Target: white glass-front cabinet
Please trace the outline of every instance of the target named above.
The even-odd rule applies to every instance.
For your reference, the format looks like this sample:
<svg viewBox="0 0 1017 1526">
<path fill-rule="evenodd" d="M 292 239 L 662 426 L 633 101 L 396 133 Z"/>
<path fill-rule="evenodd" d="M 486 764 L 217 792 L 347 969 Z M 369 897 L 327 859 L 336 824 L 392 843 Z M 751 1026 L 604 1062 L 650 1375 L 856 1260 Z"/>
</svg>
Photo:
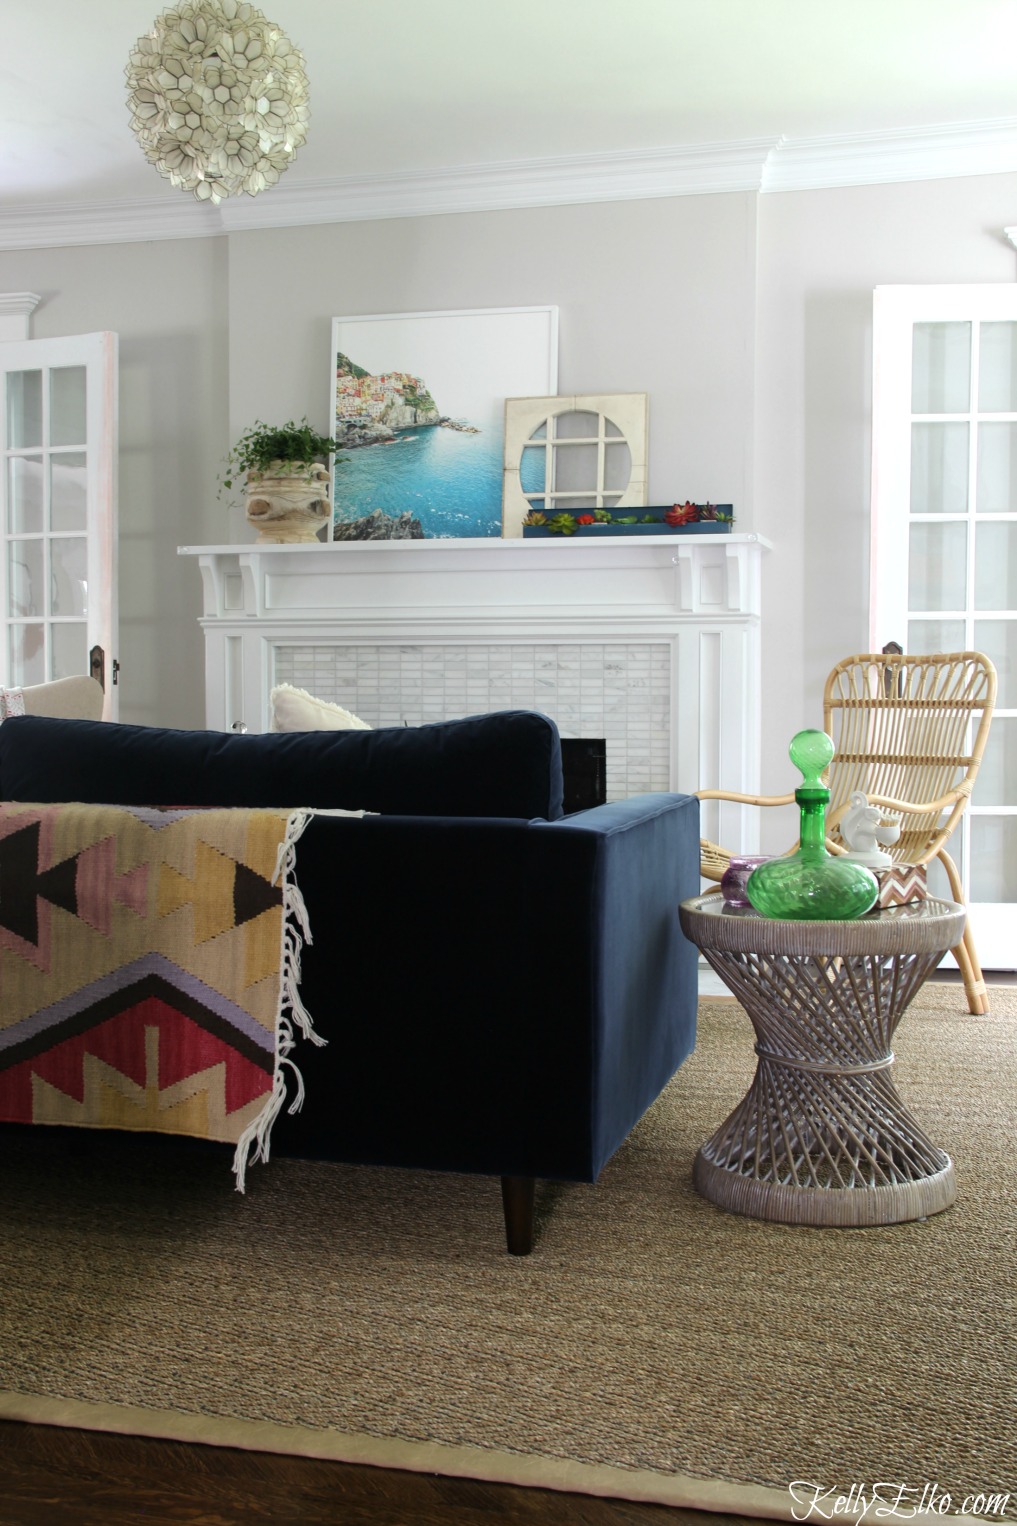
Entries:
<svg viewBox="0 0 1017 1526">
<path fill-rule="evenodd" d="M 0 564 L 0 684 L 26 686 L 91 672 L 103 682 L 106 693 L 105 716 L 115 718 L 117 361 L 117 335 L 96 333 L 43 340 L 15 340 L 0 344 L 0 449 L 2 453 L 0 496 L 3 548 Z"/>
<path fill-rule="evenodd" d="M 974 649 L 987 654 L 998 670 L 997 708 L 970 806 L 949 847 L 961 867 L 980 959 L 984 969 L 1017 969 L 1017 285 L 879 287 L 874 297 L 871 637 L 873 651 L 894 640 L 914 654 Z M 938 893 L 947 894 L 945 875 L 930 881 Z"/>
</svg>

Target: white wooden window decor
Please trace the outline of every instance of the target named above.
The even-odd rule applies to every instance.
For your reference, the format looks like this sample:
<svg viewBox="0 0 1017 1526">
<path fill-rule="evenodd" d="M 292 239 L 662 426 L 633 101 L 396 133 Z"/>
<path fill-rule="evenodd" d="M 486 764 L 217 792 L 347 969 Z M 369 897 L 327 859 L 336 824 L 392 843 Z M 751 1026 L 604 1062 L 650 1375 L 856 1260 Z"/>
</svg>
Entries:
<svg viewBox="0 0 1017 1526">
<path fill-rule="evenodd" d="M 502 535 L 507 538 L 522 537 L 524 517 L 532 510 L 551 516 L 557 512 L 636 507 L 647 504 L 648 398 L 646 393 L 519 398 L 506 399 Z"/>
</svg>

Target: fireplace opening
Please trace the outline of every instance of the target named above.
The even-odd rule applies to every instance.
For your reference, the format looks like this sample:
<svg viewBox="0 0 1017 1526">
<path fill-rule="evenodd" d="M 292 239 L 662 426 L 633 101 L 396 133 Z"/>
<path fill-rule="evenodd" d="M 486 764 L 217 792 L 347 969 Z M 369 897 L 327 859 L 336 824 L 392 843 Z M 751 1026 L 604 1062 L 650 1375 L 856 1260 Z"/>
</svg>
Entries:
<svg viewBox="0 0 1017 1526">
<path fill-rule="evenodd" d="M 561 746 L 564 788 L 563 810 L 567 815 L 606 803 L 606 739 L 561 738 Z"/>
</svg>

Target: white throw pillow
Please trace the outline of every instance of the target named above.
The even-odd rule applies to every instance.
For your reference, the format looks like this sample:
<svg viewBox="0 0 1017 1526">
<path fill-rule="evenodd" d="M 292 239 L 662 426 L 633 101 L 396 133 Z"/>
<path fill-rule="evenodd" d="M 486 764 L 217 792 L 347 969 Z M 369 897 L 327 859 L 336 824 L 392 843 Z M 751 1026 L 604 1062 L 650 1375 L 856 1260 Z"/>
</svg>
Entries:
<svg viewBox="0 0 1017 1526">
<path fill-rule="evenodd" d="M 0 719 L 18 715 L 97 720 L 101 719 L 104 705 L 103 689 L 95 679 L 87 675 L 78 675 L 22 688 L 14 687 L 0 689 Z"/>
<path fill-rule="evenodd" d="M 269 729 L 274 732 L 292 732 L 317 730 L 372 729 L 369 724 L 339 705 L 316 698 L 307 691 L 288 684 L 281 684 L 270 691 L 271 724 Z"/>
</svg>

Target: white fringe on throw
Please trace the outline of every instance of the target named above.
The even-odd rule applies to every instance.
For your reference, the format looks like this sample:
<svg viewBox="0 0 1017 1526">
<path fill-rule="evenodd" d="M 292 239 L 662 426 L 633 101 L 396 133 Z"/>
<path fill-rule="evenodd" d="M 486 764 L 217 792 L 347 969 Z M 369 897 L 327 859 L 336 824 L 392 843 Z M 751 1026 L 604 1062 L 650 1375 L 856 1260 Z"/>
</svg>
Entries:
<svg viewBox="0 0 1017 1526">
<path fill-rule="evenodd" d="M 304 1099 L 304 1084 L 299 1068 L 289 1057 L 296 1042 L 293 1029 L 294 1022 L 304 1038 L 319 1046 L 328 1042 L 317 1034 L 300 995 L 301 953 L 304 944 L 313 942 L 304 901 L 296 881 L 296 845 L 315 811 L 305 809 L 290 813 L 280 847 L 272 883 L 282 879 L 282 910 L 280 998 L 276 1029 L 276 1052 L 273 1088 L 260 1114 L 242 1133 L 237 1143 L 233 1167 L 237 1191 L 244 1193 L 247 1164 L 269 1161 L 271 1129 L 287 1098 L 287 1070 L 295 1082 L 296 1092 L 287 1110 L 292 1114 L 301 1109 Z"/>
</svg>

